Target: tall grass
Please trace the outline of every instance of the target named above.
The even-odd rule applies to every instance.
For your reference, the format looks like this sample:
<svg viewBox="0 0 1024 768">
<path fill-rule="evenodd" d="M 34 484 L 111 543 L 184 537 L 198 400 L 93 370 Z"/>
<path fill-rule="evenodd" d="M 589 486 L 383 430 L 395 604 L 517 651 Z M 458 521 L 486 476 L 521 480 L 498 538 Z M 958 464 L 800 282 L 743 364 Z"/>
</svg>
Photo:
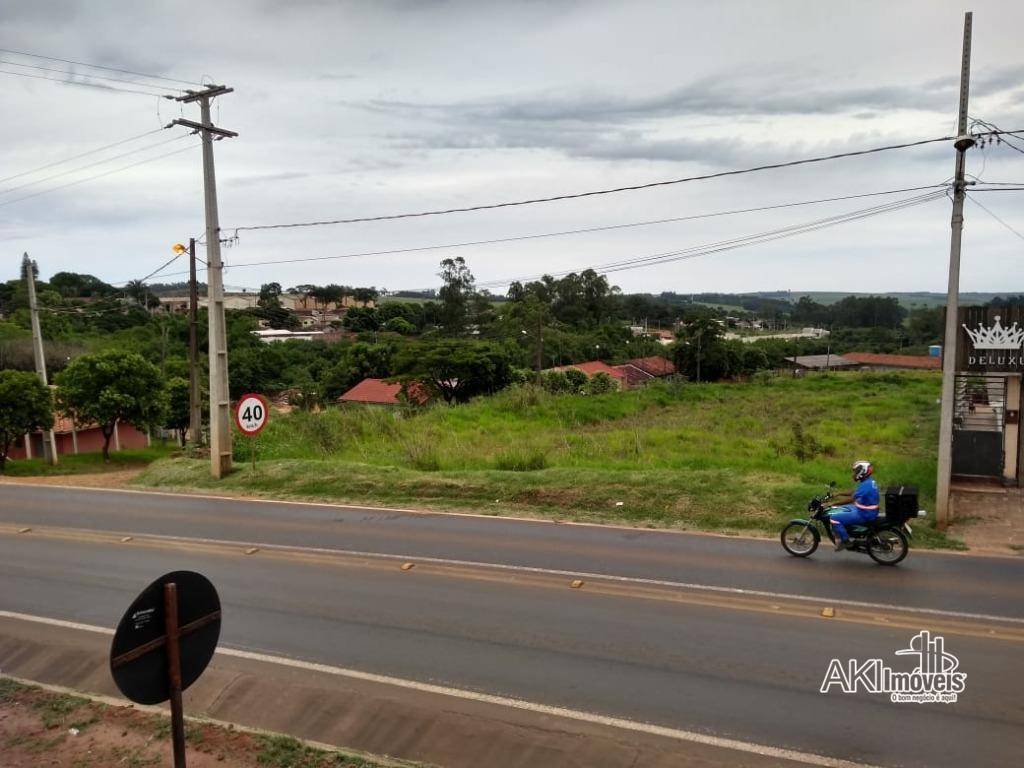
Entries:
<svg viewBox="0 0 1024 768">
<path fill-rule="evenodd" d="M 267 488 L 321 497 L 468 506 L 499 503 L 522 510 L 561 510 L 578 518 L 625 519 L 640 523 L 769 530 L 777 521 L 802 510 L 809 496 L 830 480 L 849 483 L 849 465 L 860 457 L 874 460 L 881 484 L 917 484 L 927 505 L 933 500 L 940 378 L 930 373 L 844 373 L 798 379 L 780 378 L 733 384 L 656 384 L 640 390 L 594 396 L 552 395 L 532 386 L 515 387 L 460 407 L 438 406 L 417 412 L 369 407 L 342 408 L 272 417 L 258 444 L 258 457 L 267 463 Z M 149 471 L 154 481 L 173 485 L 172 474 Z M 249 458 L 247 446 L 238 447 L 240 461 Z"/>
</svg>

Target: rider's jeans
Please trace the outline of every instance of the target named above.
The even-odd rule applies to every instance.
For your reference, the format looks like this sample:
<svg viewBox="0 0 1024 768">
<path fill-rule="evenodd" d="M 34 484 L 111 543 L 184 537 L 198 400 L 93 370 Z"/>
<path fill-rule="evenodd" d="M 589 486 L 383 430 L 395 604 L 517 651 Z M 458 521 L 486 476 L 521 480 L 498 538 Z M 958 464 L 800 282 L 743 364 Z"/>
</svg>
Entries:
<svg viewBox="0 0 1024 768">
<path fill-rule="evenodd" d="M 849 541 L 849 536 L 845 525 L 861 525 L 869 523 L 875 520 L 877 516 L 877 511 L 871 510 L 862 510 L 852 504 L 836 507 L 829 512 L 830 520 L 840 538 L 844 541 Z"/>
</svg>

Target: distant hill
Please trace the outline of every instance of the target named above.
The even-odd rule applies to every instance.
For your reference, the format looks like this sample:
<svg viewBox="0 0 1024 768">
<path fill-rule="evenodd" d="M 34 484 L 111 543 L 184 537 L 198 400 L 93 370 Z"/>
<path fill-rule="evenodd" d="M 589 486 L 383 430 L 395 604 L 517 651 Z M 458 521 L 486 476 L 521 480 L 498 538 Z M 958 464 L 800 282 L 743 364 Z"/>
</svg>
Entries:
<svg viewBox="0 0 1024 768">
<path fill-rule="evenodd" d="M 751 295 L 767 298 L 797 301 L 804 295 L 821 304 L 831 304 L 839 301 L 849 295 L 862 296 L 872 295 L 886 297 L 895 297 L 901 305 L 908 309 L 917 308 L 926 308 L 945 305 L 946 294 L 934 292 L 890 292 L 868 293 L 810 291 L 778 291 L 776 292 L 759 292 Z M 998 293 L 988 292 L 961 292 L 959 302 L 963 305 L 982 305 L 999 296 L 1017 295 L 1024 292 L 1020 290 L 1012 290 Z"/>
</svg>

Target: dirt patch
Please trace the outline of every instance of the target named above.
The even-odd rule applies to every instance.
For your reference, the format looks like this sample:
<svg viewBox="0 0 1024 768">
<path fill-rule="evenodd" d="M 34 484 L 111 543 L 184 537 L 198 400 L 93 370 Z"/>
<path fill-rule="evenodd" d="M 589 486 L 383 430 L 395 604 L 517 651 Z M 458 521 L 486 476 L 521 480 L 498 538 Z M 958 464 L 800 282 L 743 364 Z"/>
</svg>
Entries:
<svg viewBox="0 0 1024 768">
<path fill-rule="evenodd" d="M 976 487 L 954 487 L 952 498 L 954 518 L 949 530 L 949 534 L 962 540 L 973 553 L 984 553 L 1018 555 L 1024 556 L 1024 489 L 988 486 Z"/>
<path fill-rule="evenodd" d="M 80 473 L 61 475 L 56 474 L 32 476 L 18 476 L 12 477 L 0 476 L 0 484 L 24 484 L 58 486 L 80 486 L 87 487 L 120 488 L 129 487 L 130 483 L 145 469 L 145 464 L 130 468 L 92 473 Z"/>
<path fill-rule="evenodd" d="M 35 768 L 40 765 L 61 768 L 142 768 L 171 765 L 172 761 L 168 718 L 128 707 L 110 706 L 67 694 L 55 693 L 0 677 L 0 754 L 4 768 Z M 309 747 L 290 737 L 246 732 L 209 723 L 187 722 L 186 727 L 187 758 L 190 768 L 349 768 L 379 768 L 397 764 L 372 761 L 362 757 Z"/>
</svg>

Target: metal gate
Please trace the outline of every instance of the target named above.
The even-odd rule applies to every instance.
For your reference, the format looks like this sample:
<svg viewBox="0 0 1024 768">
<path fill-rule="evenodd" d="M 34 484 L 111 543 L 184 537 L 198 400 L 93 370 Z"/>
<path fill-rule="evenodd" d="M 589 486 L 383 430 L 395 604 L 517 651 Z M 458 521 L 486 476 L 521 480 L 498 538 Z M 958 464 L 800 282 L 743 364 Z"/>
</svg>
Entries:
<svg viewBox="0 0 1024 768">
<path fill-rule="evenodd" d="M 955 379 L 953 439 L 952 451 L 953 473 L 957 475 L 993 477 L 1002 477 L 1004 461 L 1004 439 L 1007 390 L 1006 376 L 979 373 L 975 374 L 957 374 Z"/>
</svg>

